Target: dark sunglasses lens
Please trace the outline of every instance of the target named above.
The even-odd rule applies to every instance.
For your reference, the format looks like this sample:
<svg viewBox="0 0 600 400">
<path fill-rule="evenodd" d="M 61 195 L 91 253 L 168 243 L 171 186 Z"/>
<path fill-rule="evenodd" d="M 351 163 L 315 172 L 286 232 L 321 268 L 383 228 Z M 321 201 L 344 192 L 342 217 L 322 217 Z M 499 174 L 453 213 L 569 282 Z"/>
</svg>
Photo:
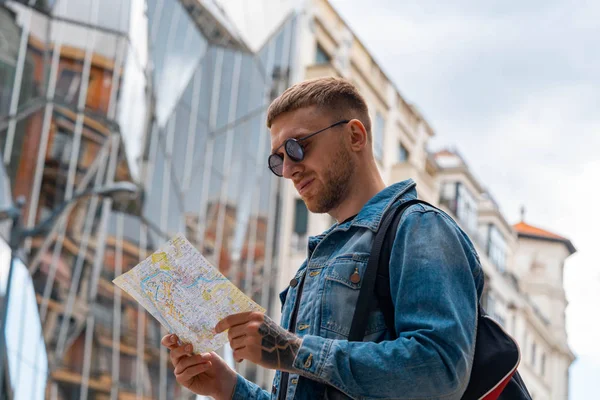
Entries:
<svg viewBox="0 0 600 400">
<path fill-rule="evenodd" d="M 268 159 L 268 163 L 269 167 L 274 174 L 280 177 L 282 176 L 283 168 L 283 158 L 279 155 L 275 154 L 271 154 Z"/>
<path fill-rule="evenodd" d="M 297 141 L 293 140 L 288 140 L 285 144 L 285 146 L 286 152 L 291 159 L 297 162 L 302 161 L 304 157 L 304 152 L 302 147 Z"/>
</svg>

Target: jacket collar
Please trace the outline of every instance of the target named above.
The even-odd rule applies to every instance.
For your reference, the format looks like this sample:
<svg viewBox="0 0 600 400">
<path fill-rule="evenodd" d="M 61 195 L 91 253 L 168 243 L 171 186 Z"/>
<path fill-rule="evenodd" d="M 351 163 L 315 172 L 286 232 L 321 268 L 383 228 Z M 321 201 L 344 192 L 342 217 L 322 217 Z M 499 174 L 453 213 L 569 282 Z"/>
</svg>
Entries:
<svg viewBox="0 0 600 400">
<path fill-rule="evenodd" d="M 343 230 L 347 230 L 353 227 L 361 227 L 369 229 L 373 231 L 377 231 L 381 222 L 382 217 L 390 207 L 400 199 L 404 201 L 417 198 L 416 183 L 411 179 L 393 184 L 385 188 L 368 201 L 353 220 L 339 225 L 334 225 L 333 229 Z"/>
</svg>

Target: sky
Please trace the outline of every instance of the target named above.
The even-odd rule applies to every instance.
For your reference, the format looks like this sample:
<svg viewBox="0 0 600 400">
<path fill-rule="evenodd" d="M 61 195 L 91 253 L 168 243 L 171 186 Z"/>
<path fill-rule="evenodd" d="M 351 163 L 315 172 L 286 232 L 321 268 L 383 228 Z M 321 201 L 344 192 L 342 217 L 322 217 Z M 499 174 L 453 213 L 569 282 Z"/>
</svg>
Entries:
<svg viewBox="0 0 600 400">
<path fill-rule="evenodd" d="M 406 99 L 417 107 L 437 133 L 430 146 L 431 150 L 447 147 L 458 149 L 476 176 L 490 191 L 511 224 L 520 221 L 520 206 L 526 207 L 525 221 L 568 237 L 578 250 L 565 264 L 565 287 L 568 301 L 567 324 L 569 343 L 577 358 L 571 369 L 570 400 L 587 400 L 593 398 L 594 388 L 600 375 L 600 259 L 597 242 L 600 235 L 600 212 L 597 205 L 600 198 L 600 7 L 598 0 L 579 1 L 576 8 L 567 0 L 531 0 L 526 2 L 509 0 L 440 2 L 435 0 L 406 1 L 390 0 L 330 0 Z"/>
</svg>

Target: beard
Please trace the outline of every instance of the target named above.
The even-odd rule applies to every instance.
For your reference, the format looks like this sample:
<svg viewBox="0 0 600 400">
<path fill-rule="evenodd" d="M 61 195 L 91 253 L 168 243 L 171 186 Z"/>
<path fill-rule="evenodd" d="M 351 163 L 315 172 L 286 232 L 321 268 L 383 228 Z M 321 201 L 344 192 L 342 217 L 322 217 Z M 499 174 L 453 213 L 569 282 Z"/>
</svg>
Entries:
<svg viewBox="0 0 600 400">
<path fill-rule="evenodd" d="M 347 152 L 343 147 L 340 147 L 330 160 L 329 164 L 324 170 L 322 182 L 324 186 L 321 190 L 311 197 L 303 199 L 308 209 L 314 213 L 326 213 L 339 206 L 346 197 L 350 189 L 350 184 L 352 173 L 355 169 L 355 161 Z"/>
</svg>

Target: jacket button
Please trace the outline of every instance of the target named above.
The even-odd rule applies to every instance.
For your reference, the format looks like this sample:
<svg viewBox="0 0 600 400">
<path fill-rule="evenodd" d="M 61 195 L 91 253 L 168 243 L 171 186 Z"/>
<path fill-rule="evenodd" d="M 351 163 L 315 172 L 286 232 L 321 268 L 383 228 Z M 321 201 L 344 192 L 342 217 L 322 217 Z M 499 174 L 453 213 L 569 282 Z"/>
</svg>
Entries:
<svg viewBox="0 0 600 400">
<path fill-rule="evenodd" d="M 295 278 L 293 278 L 290 282 L 290 286 L 292 287 L 296 287 L 298 283 L 298 280 Z"/>
<path fill-rule="evenodd" d="M 358 272 L 358 268 L 357 267 L 352 275 L 351 274 L 350 281 L 354 284 L 356 284 L 360 282 L 360 276 Z"/>
<path fill-rule="evenodd" d="M 292 379 L 291 383 L 295 385 L 298 383 L 298 379 Z"/>
<path fill-rule="evenodd" d="M 310 353 L 307 359 L 304 364 L 304 367 L 308 369 L 309 368 L 311 367 L 312 363 L 313 355 L 311 354 Z"/>
<path fill-rule="evenodd" d="M 274 384 L 272 387 L 272 393 L 275 394 L 277 390 L 277 388 Z"/>
</svg>

